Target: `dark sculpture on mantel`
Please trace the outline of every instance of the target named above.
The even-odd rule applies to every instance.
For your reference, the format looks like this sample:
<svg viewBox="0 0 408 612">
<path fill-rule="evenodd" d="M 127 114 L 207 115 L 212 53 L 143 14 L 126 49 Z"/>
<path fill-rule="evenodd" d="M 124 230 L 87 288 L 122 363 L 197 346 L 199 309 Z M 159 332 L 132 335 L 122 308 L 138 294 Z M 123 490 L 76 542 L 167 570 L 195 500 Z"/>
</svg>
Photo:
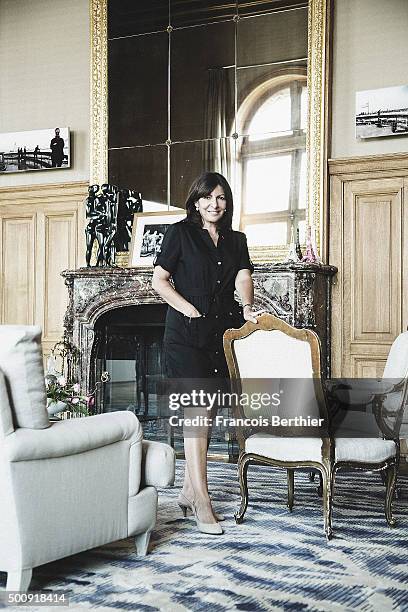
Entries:
<svg viewBox="0 0 408 612">
<path fill-rule="evenodd" d="M 98 247 L 96 261 L 96 267 L 111 267 L 115 265 L 116 251 L 128 251 L 132 232 L 133 216 L 135 212 L 142 212 L 143 208 L 141 194 L 128 189 L 119 190 L 117 186 L 104 183 L 100 188 L 97 184 L 89 186 L 88 190 L 89 194 L 85 201 L 87 219 L 89 219 L 85 232 L 86 236 L 86 264 L 90 268 L 93 248 L 96 241 Z"/>
</svg>

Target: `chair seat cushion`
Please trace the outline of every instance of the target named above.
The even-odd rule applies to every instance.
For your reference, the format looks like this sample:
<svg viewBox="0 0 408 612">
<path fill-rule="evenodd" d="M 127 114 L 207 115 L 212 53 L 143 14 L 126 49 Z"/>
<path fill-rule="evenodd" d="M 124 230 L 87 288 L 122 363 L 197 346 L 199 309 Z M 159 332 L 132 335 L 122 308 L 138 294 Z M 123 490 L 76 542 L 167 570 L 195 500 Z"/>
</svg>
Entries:
<svg viewBox="0 0 408 612">
<path fill-rule="evenodd" d="M 49 427 L 49 420 L 46 405 L 46 391 L 41 346 L 41 328 L 37 326 L 1 325 L 0 330 L 0 367 L 4 374 L 8 394 L 15 427 L 19 428 L 42 429 Z"/>
<path fill-rule="evenodd" d="M 336 462 L 345 461 L 351 461 L 363 463 L 380 463 L 396 455 L 396 446 L 393 440 L 384 440 L 380 438 L 335 438 L 335 458 Z"/>
<path fill-rule="evenodd" d="M 322 458 L 322 439 L 318 437 L 292 437 L 288 438 L 280 437 L 264 434 L 255 434 L 246 439 L 245 445 L 245 452 L 252 453 L 280 461 L 289 461 L 293 462 L 300 461 L 314 461 L 321 462 Z"/>
</svg>

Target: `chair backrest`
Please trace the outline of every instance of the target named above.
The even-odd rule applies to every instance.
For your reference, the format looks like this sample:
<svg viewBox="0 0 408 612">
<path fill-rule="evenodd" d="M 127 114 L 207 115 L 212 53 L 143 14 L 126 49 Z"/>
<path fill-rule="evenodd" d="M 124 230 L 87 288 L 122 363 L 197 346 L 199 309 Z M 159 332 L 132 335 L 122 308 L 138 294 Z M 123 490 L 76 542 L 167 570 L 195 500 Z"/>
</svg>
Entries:
<svg viewBox="0 0 408 612">
<path fill-rule="evenodd" d="M 234 392 L 248 395 L 252 397 L 254 392 L 261 390 L 279 394 L 279 409 L 270 406 L 256 408 L 256 414 L 267 418 L 278 413 L 283 418 L 290 418 L 300 416 L 324 419 L 324 425 L 328 427 L 328 418 L 327 409 L 320 379 L 320 343 L 316 334 L 309 330 L 294 328 L 271 314 L 264 314 L 259 317 L 257 325 L 248 321 L 240 330 L 227 330 L 224 335 L 224 347 Z M 244 417 L 255 417 L 249 405 L 241 408 Z M 295 428 L 299 435 L 308 435 L 308 429 Z"/>
<path fill-rule="evenodd" d="M 313 378 L 313 369 L 311 347 L 307 340 L 293 337 L 278 329 L 266 330 L 260 329 L 243 338 L 235 339 L 233 347 L 239 372 L 241 378 Z"/>
<path fill-rule="evenodd" d="M 4 375 L 14 424 L 16 428 L 44 429 L 50 426 L 46 404 L 46 392 L 41 345 L 41 328 L 37 326 L 0 325 L 0 367 Z"/>
<path fill-rule="evenodd" d="M 390 394 L 384 403 L 384 410 L 381 415 L 381 418 L 388 428 L 390 437 L 399 438 L 406 438 L 408 435 L 408 409 L 406 405 L 406 392 L 408 373 L 408 331 L 400 334 L 394 341 L 391 347 L 384 370 L 383 378 L 396 382 L 405 378 L 405 384 L 401 386 L 400 393 Z"/>
<path fill-rule="evenodd" d="M 408 331 L 402 333 L 396 338 L 391 347 L 384 370 L 383 377 L 393 379 L 400 379 L 408 377 Z"/>
</svg>

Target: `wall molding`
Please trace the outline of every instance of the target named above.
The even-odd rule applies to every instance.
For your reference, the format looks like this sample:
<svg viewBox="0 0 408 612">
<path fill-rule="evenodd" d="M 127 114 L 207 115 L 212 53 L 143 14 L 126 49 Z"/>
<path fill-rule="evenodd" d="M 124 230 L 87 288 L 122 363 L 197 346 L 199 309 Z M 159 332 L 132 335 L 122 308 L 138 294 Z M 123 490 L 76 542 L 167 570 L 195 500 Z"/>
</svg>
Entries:
<svg viewBox="0 0 408 612">
<path fill-rule="evenodd" d="M 402 174 L 405 174 L 408 167 L 408 152 L 406 153 L 398 153 L 378 155 L 360 156 L 330 159 L 328 160 L 329 176 L 336 176 L 345 175 L 343 180 L 355 180 L 360 177 L 355 177 L 352 175 L 366 174 L 376 172 L 394 172 L 402 171 Z"/>
<path fill-rule="evenodd" d="M 82 199 L 87 195 L 88 181 L 76 181 L 74 182 L 48 184 L 38 185 L 40 184 L 28 185 L 0 187 L 0 206 L 15 204 L 23 204 L 47 201 L 54 202 L 58 200 L 72 200 L 78 198 Z"/>
</svg>

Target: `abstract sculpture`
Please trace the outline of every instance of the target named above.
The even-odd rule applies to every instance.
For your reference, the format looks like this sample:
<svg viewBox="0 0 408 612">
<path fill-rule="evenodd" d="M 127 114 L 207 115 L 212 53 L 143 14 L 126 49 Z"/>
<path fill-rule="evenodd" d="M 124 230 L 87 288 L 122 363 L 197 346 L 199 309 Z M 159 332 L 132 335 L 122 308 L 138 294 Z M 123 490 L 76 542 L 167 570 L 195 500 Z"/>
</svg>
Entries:
<svg viewBox="0 0 408 612">
<path fill-rule="evenodd" d="M 89 221 L 85 230 L 86 238 L 86 265 L 90 267 L 93 248 L 96 240 L 98 247 L 96 258 L 96 267 L 110 267 L 115 265 L 116 251 L 128 251 L 132 230 L 134 212 L 143 212 L 141 194 L 131 190 L 119 190 L 117 186 L 105 183 L 99 188 L 99 184 L 92 185 L 88 188 L 89 194 L 85 201 L 86 211 L 86 216 Z"/>
</svg>

